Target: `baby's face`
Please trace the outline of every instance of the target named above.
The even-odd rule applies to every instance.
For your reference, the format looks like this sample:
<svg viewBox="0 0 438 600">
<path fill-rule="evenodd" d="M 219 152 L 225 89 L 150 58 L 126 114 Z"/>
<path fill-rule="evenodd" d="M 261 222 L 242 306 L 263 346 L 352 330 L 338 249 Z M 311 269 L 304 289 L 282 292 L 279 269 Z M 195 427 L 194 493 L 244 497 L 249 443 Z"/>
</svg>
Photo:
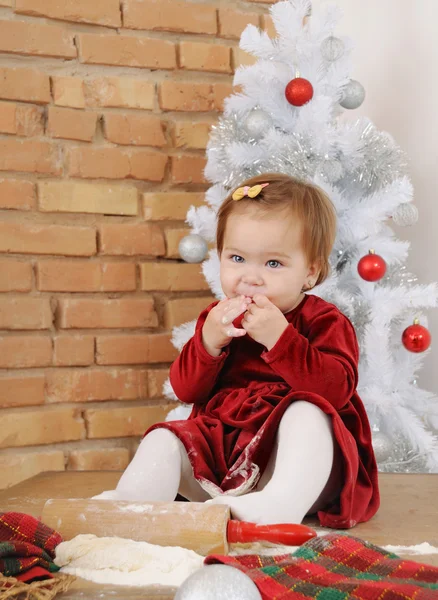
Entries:
<svg viewBox="0 0 438 600">
<path fill-rule="evenodd" d="M 229 298 L 241 295 L 252 297 L 257 293 L 263 294 L 285 314 L 298 304 L 302 297 L 302 289 L 312 275 L 315 283 L 317 273 L 316 268 L 309 265 L 301 244 L 301 224 L 284 213 L 270 216 L 254 213 L 250 214 L 231 214 L 228 220 L 224 238 L 223 249 L 220 260 L 220 275 L 223 292 Z"/>
</svg>

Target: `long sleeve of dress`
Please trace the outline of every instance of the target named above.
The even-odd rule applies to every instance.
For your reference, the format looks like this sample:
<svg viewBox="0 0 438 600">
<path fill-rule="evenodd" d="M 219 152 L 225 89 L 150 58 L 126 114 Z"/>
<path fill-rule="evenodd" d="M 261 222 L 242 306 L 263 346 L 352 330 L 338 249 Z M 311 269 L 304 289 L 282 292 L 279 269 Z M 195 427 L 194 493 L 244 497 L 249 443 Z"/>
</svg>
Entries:
<svg viewBox="0 0 438 600">
<path fill-rule="evenodd" d="M 357 368 L 358 358 L 358 346 L 356 336 L 353 327 L 346 317 L 335 308 L 330 305 L 326 309 L 315 316 L 308 325 L 308 330 L 304 336 L 290 323 L 273 348 L 262 353 L 263 360 L 291 386 L 292 390 L 315 393 L 327 399 L 333 406 L 337 410 L 341 409 L 350 399 L 356 388 L 358 380 Z"/>
<path fill-rule="evenodd" d="M 202 340 L 202 328 L 209 312 L 217 303 L 217 301 L 205 309 L 198 318 L 193 336 L 184 346 L 180 354 L 171 366 L 170 371 L 170 382 L 177 397 L 183 403 L 200 405 L 207 402 L 220 372 L 229 353 L 229 347 L 224 348 L 221 354 L 217 357 L 211 356 L 204 347 Z"/>
</svg>

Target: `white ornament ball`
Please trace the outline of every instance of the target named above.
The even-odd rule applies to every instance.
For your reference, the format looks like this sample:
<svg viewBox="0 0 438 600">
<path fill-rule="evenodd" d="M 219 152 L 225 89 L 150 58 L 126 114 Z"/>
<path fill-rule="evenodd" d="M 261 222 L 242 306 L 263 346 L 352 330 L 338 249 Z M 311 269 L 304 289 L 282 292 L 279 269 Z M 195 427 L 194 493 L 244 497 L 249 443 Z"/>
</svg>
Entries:
<svg viewBox="0 0 438 600">
<path fill-rule="evenodd" d="M 361 106 L 364 101 L 365 97 L 365 90 L 361 83 L 357 81 L 352 79 L 346 86 L 343 91 L 343 95 L 340 104 L 343 108 L 350 109 L 350 110 L 355 109 Z"/>
<path fill-rule="evenodd" d="M 383 433 L 379 431 L 378 432 L 374 431 L 372 435 L 372 443 L 377 463 L 385 462 L 390 456 L 393 449 L 391 441 L 388 436 Z"/>
<path fill-rule="evenodd" d="M 320 172 L 324 179 L 330 183 L 334 183 L 338 181 L 343 177 L 344 173 L 344 169 L 342 164 L 339 160 L 335 159 L 326 159 L 321 163 L 320 168 Z"/>
<path fill-rule="evenodd" d="M 402 226 L 410 226 L 414 224 L 418 221 L 418 215 L 419 217 L 418 208 L 414 204 L 410 203 L 401 203 L 395 210 L 393 214 L 393 220 L 397 225 Z"/>
<path fill-rule="evenodd" d="M 340 39 L 334 36 L 330 36 L 323 41 L 321 45 L 321 53 L 323 58 L 329 62 L 333 62 L 339 59 L 343 55 L 345 50 L 345 46 L 344 42 Z"/>
<path fill-rule="evenodd" d="M 208 565 L 203 567 L 188 577 L 179 588 L 175 596 L 175 600 L 261 600 L 261 596 L 256 586 L 250 578 L 241 571 L 236 568 L 226 565 L 216 564 L 218 565 Z"/>
<path fill-rule="evenodd" d="M 261 109 L 253 109 L 246 118 L 244 124 L 244 128 L 249 136 L 257 140 L 263 137 L 267 131 L 271 128 L 272 124 L 272 120 L 270 116 L 266 112 Z"/>
<path fill-rule="evenodd" d="M 208 252 L 208 246 L 203 237 L 197 234 L 191 234 L 183 237 L 179 244 L 179 254 L 184 261 L 190 263 L 201 263 L 205 258 Z"/>
</svg>

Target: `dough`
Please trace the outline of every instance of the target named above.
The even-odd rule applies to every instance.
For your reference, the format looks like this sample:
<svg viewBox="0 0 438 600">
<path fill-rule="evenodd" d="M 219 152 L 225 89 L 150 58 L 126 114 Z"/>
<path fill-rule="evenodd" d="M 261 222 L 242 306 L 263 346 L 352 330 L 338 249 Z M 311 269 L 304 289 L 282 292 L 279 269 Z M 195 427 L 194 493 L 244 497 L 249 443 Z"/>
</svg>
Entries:
<svg viewBox="0 0 438 600">
<path fill-rule="evenodd" d="M 70 574 L 99 583 L 134 586 L 143 586 L 156 584 L 170 586 L 179 586 L 186 578 L 203 565 L 204 558 L 193 551 L 179 547 L 163 547 L 147 543 L 114 537 L 97 537 L 91 534 L 81 534 L 67 542 L 63 542 L 56 547 L 55 563 L 61 567 L 61 572 Z"/>
</svg>

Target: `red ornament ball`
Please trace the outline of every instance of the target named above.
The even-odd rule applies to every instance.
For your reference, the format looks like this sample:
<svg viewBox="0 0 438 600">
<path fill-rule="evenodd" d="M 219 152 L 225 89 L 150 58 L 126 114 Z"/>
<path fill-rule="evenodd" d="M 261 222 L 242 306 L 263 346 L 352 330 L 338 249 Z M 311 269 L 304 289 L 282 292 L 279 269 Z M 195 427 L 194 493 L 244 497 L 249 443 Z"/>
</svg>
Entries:
<svg viewBox="0 0 438 600">
<path fill-rule="evenodd" d="M 360 276 L 365 280 L 370 282 L 374 282 L 379 280 L 383 278 L 386 272 L 386 264 L 384 260 L 381 256 L 375 254 L 373 250 L 370 250 L 369 254 L 361 258 L 358 264 L 358 271 Z"/>
<path fill-rule="evenodd" d="M 290 81 L 287 85 L 285 89 L 285 94 L 287 101 L 291 104 L 295 106 L 302 106 L 311 100 L 313 97 L 314 92 L 312 84 L 306 79 L 298 77 Z"/>
<path fill-rule="evenodd" d="M 407 350 L 414 353 L 421 353 L 428 349 L 431 343 L 431 335 L 427 328 L 420 325 L 417 319 L 416 319 L 413 324 L 405 329 L 402 335 L 402 343 Z"/>
</svg>

